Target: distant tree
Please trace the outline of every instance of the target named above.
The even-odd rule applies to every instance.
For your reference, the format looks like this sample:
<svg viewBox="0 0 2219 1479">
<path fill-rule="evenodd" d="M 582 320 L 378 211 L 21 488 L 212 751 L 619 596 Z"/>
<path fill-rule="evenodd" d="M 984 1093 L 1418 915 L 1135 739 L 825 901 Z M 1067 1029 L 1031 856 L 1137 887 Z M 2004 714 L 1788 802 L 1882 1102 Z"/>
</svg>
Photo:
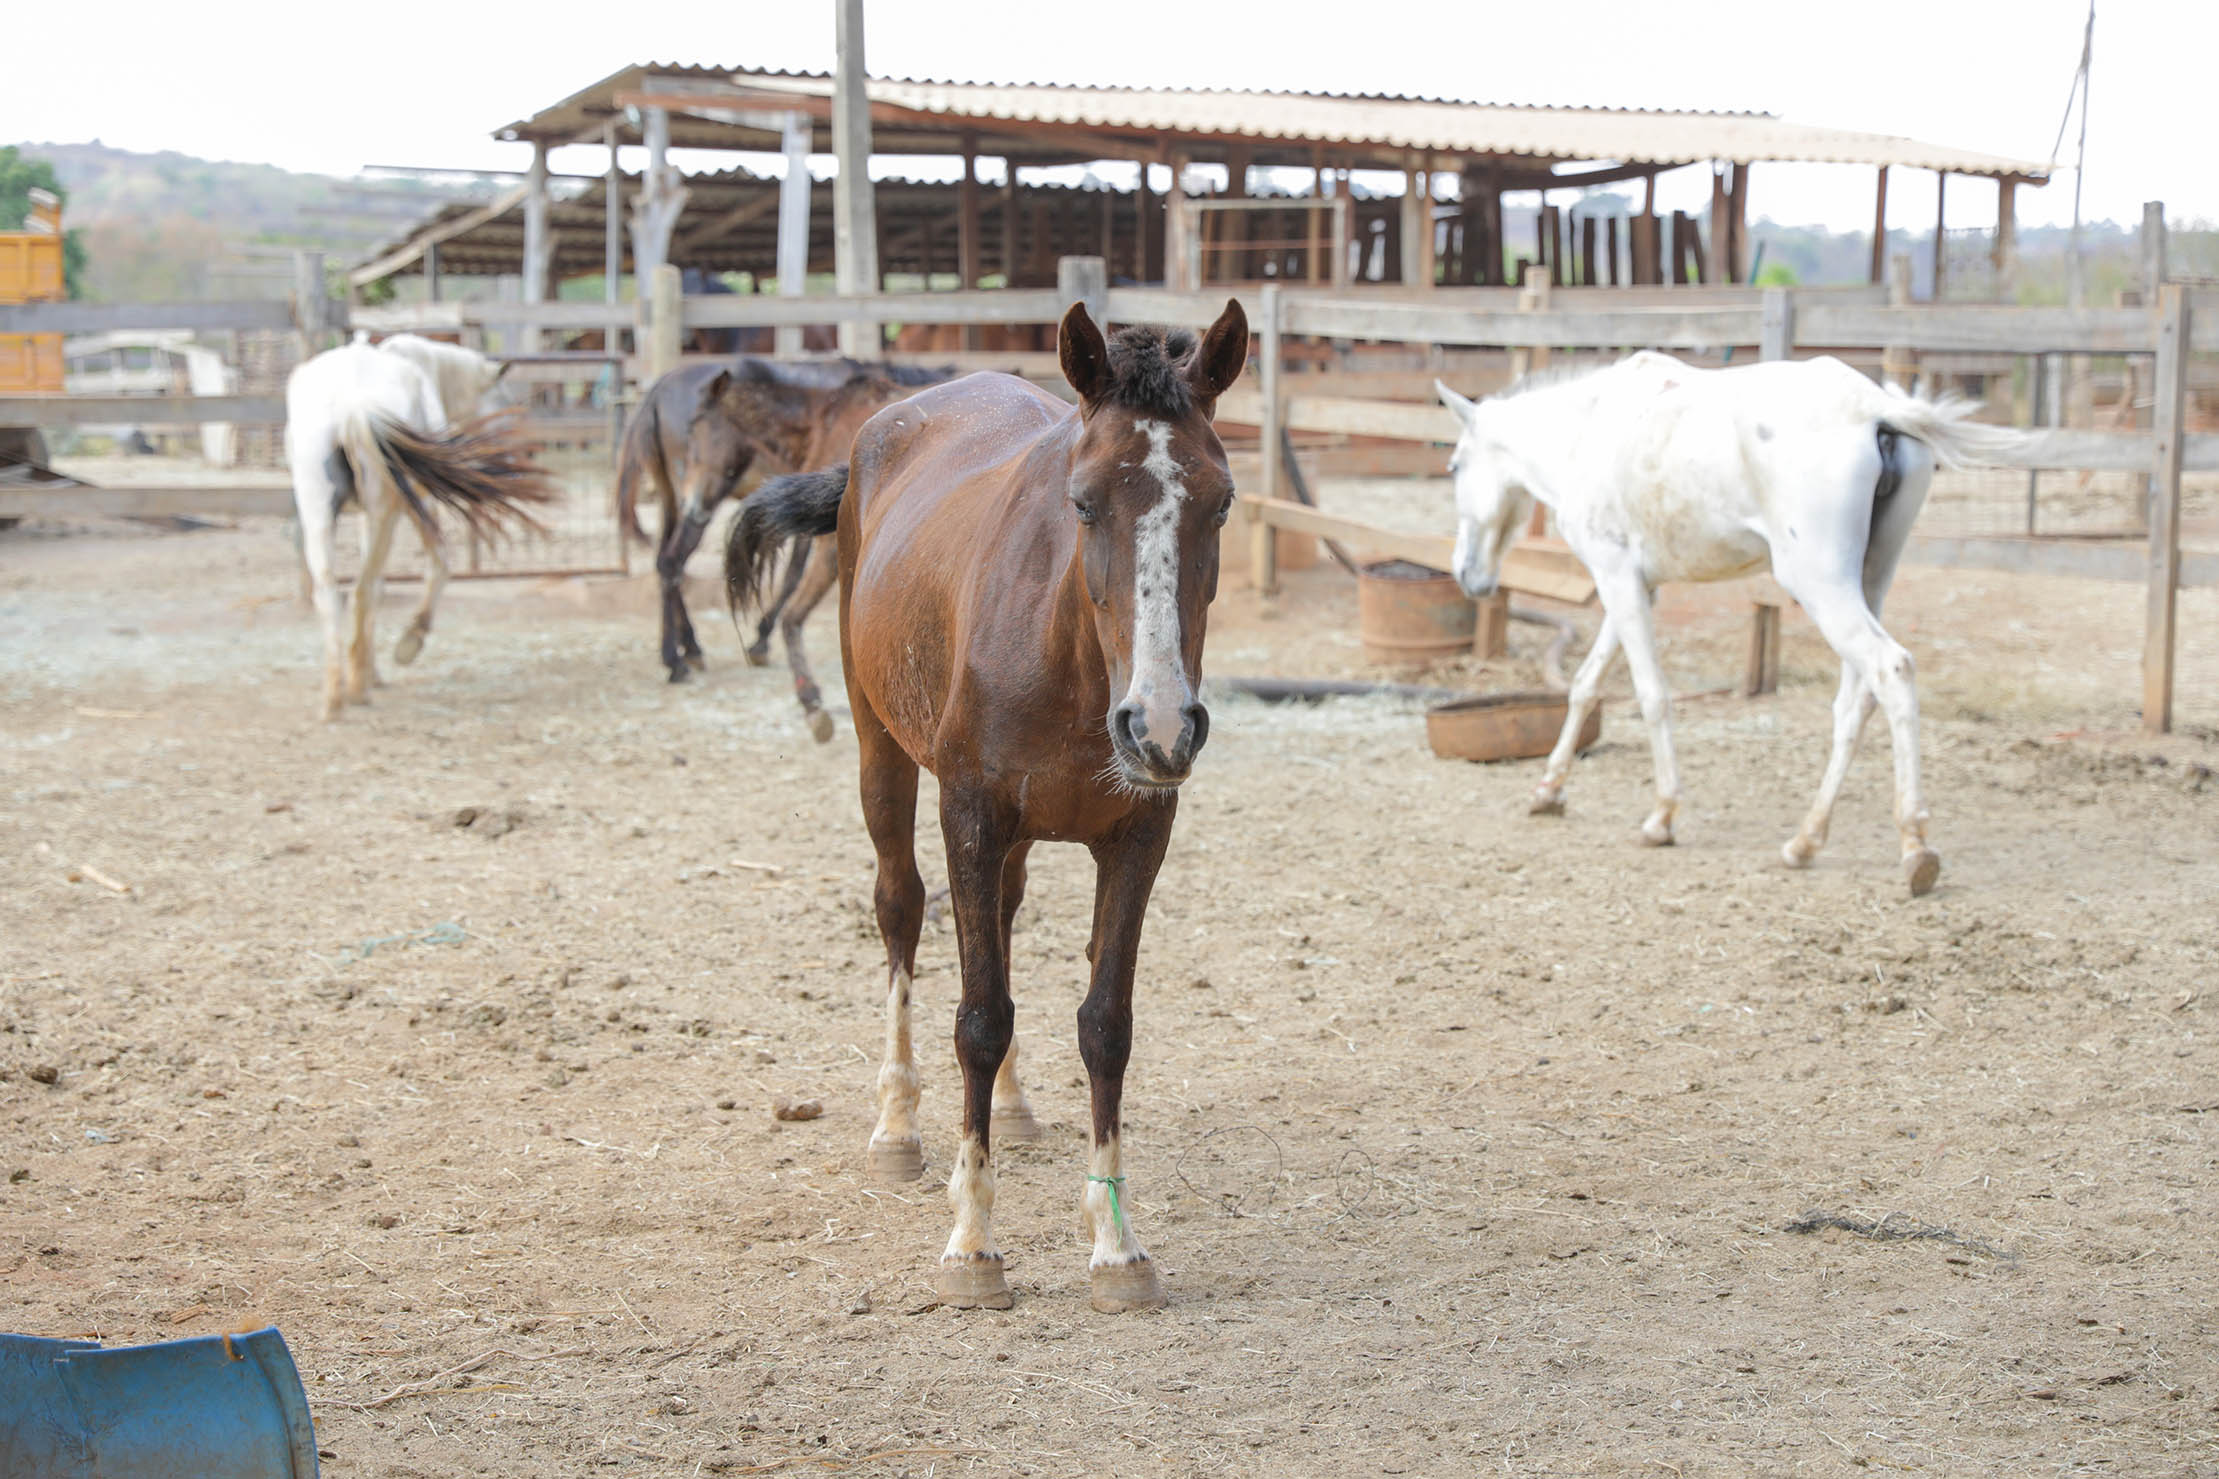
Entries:
<svg viewBox="0 0 2219 1479">
<path fill-rule="evenodd" d="M 30 191 L 43 188 L 66 202 L 67 194 L 49 162 L 23 158 L 17 146 L 0 146 L 0 231 L 21 231 L 30 219 L 31 206 Z M 71 300 L 80 297 L 87 253 L 79 231 L 66 230 L 63 241 L 65 289 Z"/>
</svg>

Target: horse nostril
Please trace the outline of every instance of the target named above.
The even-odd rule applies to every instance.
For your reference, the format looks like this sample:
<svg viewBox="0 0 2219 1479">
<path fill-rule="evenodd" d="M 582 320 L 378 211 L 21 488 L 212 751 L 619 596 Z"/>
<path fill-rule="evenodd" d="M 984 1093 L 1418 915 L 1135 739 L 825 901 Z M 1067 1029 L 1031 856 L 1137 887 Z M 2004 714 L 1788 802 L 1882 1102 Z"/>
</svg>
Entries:
<svg viewBox="0 0 2219 1479">
<path fill-rule="evenodd" d="M 1182 711 L 1186 732 L 1183 738 L 1182 750 L 1189 763 L 1204 746 L 1208 738 L 1210 723 L 1207 708 L 1197 702 L 1188 704 Z"/>
<path fill-rule="evenodd" d="M 1112 712 L 1111 725 L 1113 736 L 1126 750 L 1138 752 L 1146 733 L 1145 722 L 1140 718 L 1138 706 L 1130 703 L 1119 704 Z"/>
</svg>

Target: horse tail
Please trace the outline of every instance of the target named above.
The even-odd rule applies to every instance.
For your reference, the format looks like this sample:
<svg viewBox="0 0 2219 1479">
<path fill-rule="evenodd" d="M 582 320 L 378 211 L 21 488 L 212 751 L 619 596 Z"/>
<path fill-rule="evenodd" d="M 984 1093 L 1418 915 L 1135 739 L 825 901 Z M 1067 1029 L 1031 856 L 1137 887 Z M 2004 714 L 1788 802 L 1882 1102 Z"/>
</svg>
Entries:
<svg viewBox="0 0 2219 1479">
<path fill-rule="evenodd" d="M 654 544 L 641 525 L 638 513 L 638 496 L 640 480 L 644 477 L 647 458 L 653 454 L 658 429 L 652 400 L 639 415 L 634 416 L 626 427 L 620 450 L 616 502 L 620 528 L 644 546 Z"/>
<path fill-rule="evenodd" d="M 811 537 L 833 532 L 849 478 L 849 465 L 844 463 L 819 471 L 783 476 L 766 481 L 747 498 L 731 527 L 725 558 L 728 604 L 735 616 L 743 606 L 757 605 L 779 550 L 791 537 Z"/>
<path fill-rule="evenodd" d="M 1878 434 L 1884 439 L 1891 433 L 1917 441 L 1928 447 L 1942 466 L 1952 468 L 1989 463 L 2028 440 L 2026 433 L 2012 428 L 1982 424 L 1969 419 L 1980 409 L 1979 402 L 1953 396 L 1932 400 L 1890 393 L 1878 411 Z M 1883 457 L 1886 461 L 1888 450 L 1883 444 Z"/>
<path fill-rule="evenodd" d="M 343 438 L 360 477 L 373 457 L 391 479 L 409 516 L 429 543 L 439 538 L 432 503 L 454 510 L 477 535 L 499 536 L 515 523 L 546 533 L 527 507 L 552 501 L 558 492 L 549 474 L 533 460 L 531 448 L 516 426 L 518 412 L 511 410 L 478 417 L 436 434 L 423 433 L 372 412 L 356 419 Z"/>
</svg>

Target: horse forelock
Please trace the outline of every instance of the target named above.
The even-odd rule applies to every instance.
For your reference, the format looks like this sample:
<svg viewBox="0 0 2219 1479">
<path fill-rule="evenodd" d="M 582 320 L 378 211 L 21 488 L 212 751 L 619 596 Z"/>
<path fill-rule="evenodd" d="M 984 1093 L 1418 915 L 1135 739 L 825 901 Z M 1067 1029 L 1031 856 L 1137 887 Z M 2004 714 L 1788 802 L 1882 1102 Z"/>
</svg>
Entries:
<svg viewBox="0 0 2219 1479">
<path fill-rule="evenodd" d="M 1198 343 L 1190 331 L 1149 326 L 1132 326 L 1118 330 L 1108 341 L 1110 386 L 1100 399 L 1138 413 L 1181 420 L 1194 412 L 1194 394 L 1186 373 Z"/>
</svg>

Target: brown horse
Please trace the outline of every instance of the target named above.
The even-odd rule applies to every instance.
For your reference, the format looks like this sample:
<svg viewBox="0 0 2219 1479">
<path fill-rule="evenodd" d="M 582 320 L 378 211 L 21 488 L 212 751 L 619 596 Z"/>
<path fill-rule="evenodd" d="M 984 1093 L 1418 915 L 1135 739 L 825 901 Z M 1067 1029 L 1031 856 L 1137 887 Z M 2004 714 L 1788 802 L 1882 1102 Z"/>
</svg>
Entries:
<svg viewBox="0 0 2219 1479">
<path fill-rule="evenodd" d="M 1217 583 L 1219 535 L 1234 489 L 1210 416 L 1245 361 L 1248 335 L 1241 307 L 1232 301 L 1198 344 L 1188 333 L 1129 327 L 1107 341 L 1079 304 L 1062 321 L 1059 354 L 1077 409 L 1016 377 L 979 373 L 878 412 L 855 438 L 852 466 L 772 481 L 744 506 L 727 547 L 727 584 L 735 604 L 753 599 L 783 538 L 837 531 L 843 664 L 859 743 L 864 817 L 877 853 L 876 910 L 889 964 L 888 1036 L 868 1165 L 879 1176 L 917 1177 L 922 1164 L 909 1019 L 910 990 L 925 898 L 912 847 L 919 767 L 936 775 L 963 983 L 954 1041 L 964 1080 L 963 1133 L 948 1186 L 956 1223 L 934 1281 L 945 1304 L 1005 1308 L 1011 1297 L 989 1223 L 995 1189 L 988 1128 L 1032 1123 L 1016 1078 L 1008 941 L 1034 841 L 1074 841 L 1090 848 L 1098 870 L 1089 991 L 1078 1012 L 1078 1046 L 1092 1083 L 1092 1147 L 1081 1210 L 1093 1240 L 1090 1274 L 1093 1306 L 1112 1311 L 1161 1305 L 1166 1298 L 1121 1194 L 1120 1115 L 1136 955 L 1145 907 L 1171 834 L 1178 792 L 1208 734 L 1207 714 L 1197 699 L 1206 616 Z"/>
<path fill-rule="evenodd" d="M 662 529 L 657 560 L 661 591 L 661 657 L 672 682 L 684 681 L 703 658 L 683 600 L 682 573 L 716 511 L 752 471 L 799 473 L 843 459 L 856 431 L 875 411 L 921 386 L 946 380 L 951 371 L 849 361 L 789 363 L 742 358 L 729 365 L 685 365 L 656 380 L 627 428 L 620 458 L 616 496 L 621 521 L 642 544 L 651 542 L 639 523 L 638 504 L 643 481 L 662 504 Z M 806 545 L 797 550 L 781 599 L 764 613 L 746 656 L 752 666 L 765 664 L 774 621 L 782 631 L 799 701 L 818 740 L 829 740 L 832 730 L 801 643 L 801 623 L 836 578 L 828 541 L 805 577 Z"/>
</svg>

